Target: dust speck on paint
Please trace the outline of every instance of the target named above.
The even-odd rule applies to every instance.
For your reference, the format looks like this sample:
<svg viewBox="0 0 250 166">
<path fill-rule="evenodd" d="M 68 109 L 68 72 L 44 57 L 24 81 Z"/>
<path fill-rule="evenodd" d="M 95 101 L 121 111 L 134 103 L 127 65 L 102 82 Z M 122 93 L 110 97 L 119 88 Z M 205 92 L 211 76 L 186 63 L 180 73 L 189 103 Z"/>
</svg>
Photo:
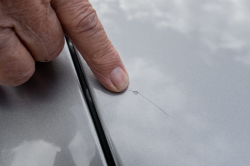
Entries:
<svg viewBox="0 0 250 166">
<path fill-rule="evenodd" d="M 137 91 L 133 91 L 134 94 L 137 95 L 140 93 Z"/>
</svg>

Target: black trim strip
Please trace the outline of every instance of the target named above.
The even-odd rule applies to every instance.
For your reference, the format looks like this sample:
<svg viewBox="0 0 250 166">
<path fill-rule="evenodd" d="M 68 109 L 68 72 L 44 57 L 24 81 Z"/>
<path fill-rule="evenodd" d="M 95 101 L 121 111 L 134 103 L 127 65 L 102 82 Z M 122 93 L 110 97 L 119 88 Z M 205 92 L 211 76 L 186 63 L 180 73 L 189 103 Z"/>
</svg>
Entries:
<svg viewBox="0 0 250 166">
<path fill-rule="evenodd" d="M 77 56 L 75 48 L 73 44 L 67 36 L 65 36 L 69 49 L 78 77 L 80 83 L 82 88 L 83 93 L 86 99 L 87 104 L 92 118 L 97 134 L 98 135 L 101 146 L 106 160 L 108 166 L 116 166 L 114 159 L 112 154 L 106 137 L 102 126 L 97 112 L 90 93 L 89 90 L 83 71 L 81 65 Z"/>
</svg>

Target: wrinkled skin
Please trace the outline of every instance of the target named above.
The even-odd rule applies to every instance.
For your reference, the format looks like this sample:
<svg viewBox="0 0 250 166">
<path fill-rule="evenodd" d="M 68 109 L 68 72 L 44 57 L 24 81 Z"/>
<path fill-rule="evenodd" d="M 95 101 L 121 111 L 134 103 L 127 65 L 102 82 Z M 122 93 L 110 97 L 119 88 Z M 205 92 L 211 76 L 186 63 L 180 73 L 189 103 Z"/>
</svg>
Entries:
<svg viewBox="0 0 250 166">
<path fill-rule="evenodd" d="M 64 44 L 64 33 L 70 38 L 88 64 L 95 75 L 102 84 L 104 86 L 111 91 L 118 92 L 125 90 L 128 85 L 128 75 L 126 70 L 117 51 L 108 38 L 101 23 L 98 18 L 96 12 L 92 7 L 88 0 L 0 0 L 0 85 L 18 86 L 27 81 L 33 74 L 35 70 L 35 61 L 45 62 L 53 60 L 59 55 L 63 48 Z"/>
</svg>

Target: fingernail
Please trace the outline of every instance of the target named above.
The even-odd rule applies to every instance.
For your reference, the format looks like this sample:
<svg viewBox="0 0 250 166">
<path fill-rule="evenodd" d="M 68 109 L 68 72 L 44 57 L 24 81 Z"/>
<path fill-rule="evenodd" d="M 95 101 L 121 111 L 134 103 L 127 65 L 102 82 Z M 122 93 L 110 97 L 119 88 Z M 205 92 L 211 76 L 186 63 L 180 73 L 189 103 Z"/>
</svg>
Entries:
<svg viewBox="0 0 250 166">
<path fill-rule="evenodd" d="M 116 68 L 112 71 L 110 76 L 111 78 L 111 80 L 115 87 L 119 90 L 124 90 L 128 85 L 128 77 L 125 72 L 124 72 L 122 68 L 118 67 Z"/>
</svg>

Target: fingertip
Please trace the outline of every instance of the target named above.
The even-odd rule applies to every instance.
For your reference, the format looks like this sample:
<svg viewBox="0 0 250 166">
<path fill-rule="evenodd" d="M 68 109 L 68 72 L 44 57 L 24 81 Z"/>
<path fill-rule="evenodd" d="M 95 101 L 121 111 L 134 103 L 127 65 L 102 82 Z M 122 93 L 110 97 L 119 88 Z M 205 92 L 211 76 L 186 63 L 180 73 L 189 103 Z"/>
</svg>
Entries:
<svg viewBox="0 0 250 166">
<path fill-rule="evenodd" d="M 117 67 L 110 73 L 110 77 L 111 81 L 116 89 L 115 91 L 117 92 L 121 92 L 125 90 L 128 87 L 129 83 L 129 77 L 126 71 L 124 71 L 121 67 Z"/>
</svg>

